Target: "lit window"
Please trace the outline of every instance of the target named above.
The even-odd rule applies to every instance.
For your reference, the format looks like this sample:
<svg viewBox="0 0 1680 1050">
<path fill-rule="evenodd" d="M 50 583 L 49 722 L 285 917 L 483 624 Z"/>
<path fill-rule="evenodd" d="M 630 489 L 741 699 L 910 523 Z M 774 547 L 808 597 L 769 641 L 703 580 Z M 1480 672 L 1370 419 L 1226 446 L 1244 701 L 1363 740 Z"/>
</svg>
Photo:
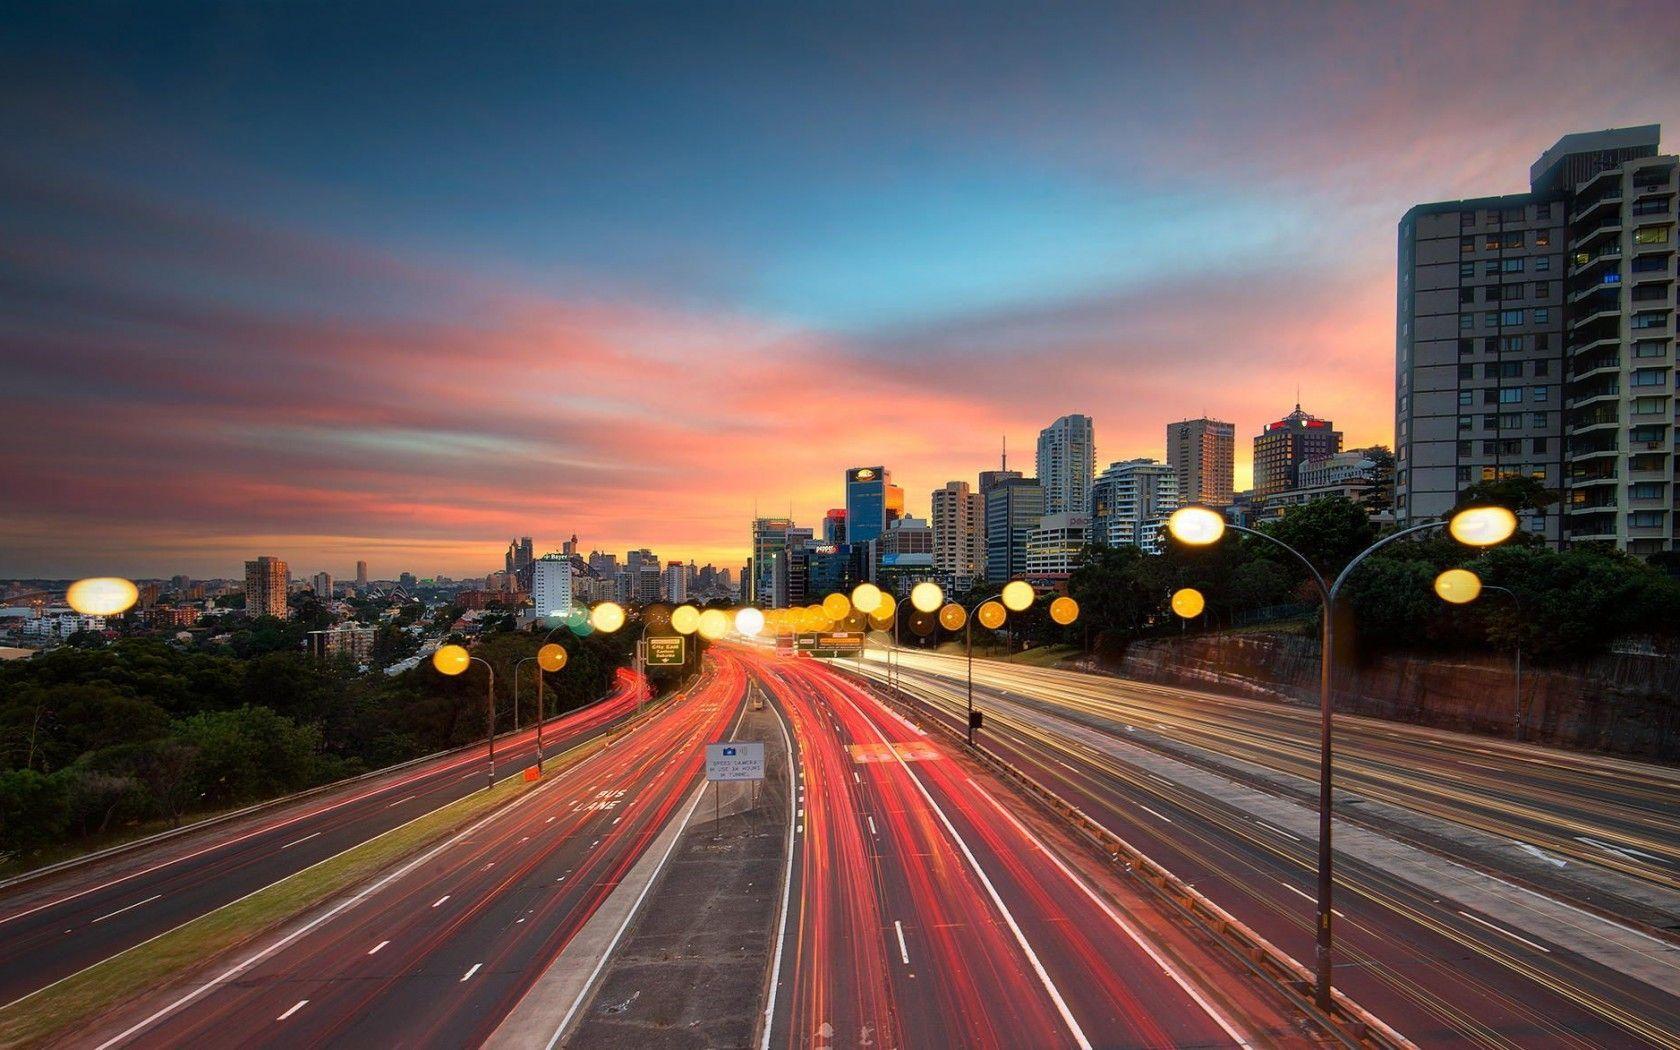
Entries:
<svg viewBox="0 0 1680 1050">
<path fill-rule="evenodd" d="M 1519 309 L 1517 310 L 1506 310 L 1500 312 L 1497 323 L 1504 325 L 1521 325 L 1524 321 L 1524 311 Z"/>
<path fill-rule="evenodd" d="M 1669 230 L 1667 226 L 1654 226 L 1637 229 L 1634 234 L 1634 243 L 1642 245 L 1669 243 Z"/>
<path fill-rule="evenodd" d="M 1503 404 L 1519 403 L 1523 400 L 1521 388 L 1506 388 L 1498 391 L 1498 403 Z"/>
</svg>

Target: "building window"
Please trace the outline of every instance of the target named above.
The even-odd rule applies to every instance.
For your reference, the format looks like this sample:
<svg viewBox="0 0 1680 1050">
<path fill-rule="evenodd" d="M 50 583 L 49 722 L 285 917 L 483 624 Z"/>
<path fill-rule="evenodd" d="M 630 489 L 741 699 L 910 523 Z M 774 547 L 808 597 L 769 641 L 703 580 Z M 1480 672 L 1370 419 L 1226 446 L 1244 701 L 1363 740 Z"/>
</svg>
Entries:
<svg viewBox="0 0 1680 1050">
<path fill-rule="evenodd" d="M 1536 333 L 1534 336 L 1534 349 L 1537 351 L 1545 351 L 1549 350 L 1549 333 Z"/>
<path fill-rule="evenodd" d="M 1541 307 L 1533 310 L 1533 319 L 1535 323 L 1540 324 L 1549 323 L 1549 308 Z"/>
<path fill-rule="evenodd" d="M 1542 437 L 1537 437 L 1532 439 L 1532 450 L 1533 454 L 1544 454 L 1548 453 L 1548 438 Z"/>
<path fill-rule="evenodd" d="M 1501 287 L 1500 296 L 1502 300 L 1518 300 L 1523 298 L 1524 285 L 1520 284 L 1506 284 Z"/>
<path fill-rule="evenodd" d="M 1475 226 L 1475 211 L 1464 211 L 1459 213 L 1459 218 L 1461 229 Z"/>
<path fill-rule="evenodd" d="M 1489 465 L 1481 467 L 1481 480 L 1485 482 L 1498 480 L 1499 476 L 1498 470 L 1495 466 Z"/>
<path fill-rule="evenodd" d="M 1636 273 L 1667 272 L 1669 268 L 1667 255 L 1649 255 L 1636 258 L 1632 261 L 1631 270 Z"/>
<path fill-rule="evenodd" d="M 1492 379 L 1498 378 L 1499 374 L 1499 362 L 1485 362 L 1483 368 L 1483 378 Z"/>
<path fill-rule="evenodd" d="M 1459 380 L 1474 379 L 1474 365 L 1466 363 L 1458 365 L 1458 376 Z"/>
<path fill-rule="evenodd" d="M 1660 528 L 1663 524 L 1663 511 L 1637 511 L 1629 514 L 1628 519 L 1630 526 L 1636 528 Z"/>
<path fill-rule="evenodd" d="M 1510 413 L 1501 413 L 1498 417 L 1500 429 L 1519 429 L 1522 424 L 1522 412 L 1512 412 Z"/>
<path fill-rule="evenodd" d="M 1467 313 L 1459 315 L 1459 326 L 1461 330 L 1469 330 L 1474 328 L 1474 318 L 1472 314 Z"/>
<path fill-rule="evenodd" d="M 1658 300 L 1665 300 L 1667 296 L 1667 289 L 1665 285 L 1659 284 L 1643 284 L 1635 287 L 1631 294 L 1631 300 L 1640 302 Z"/>
<path fill-rule="evenodd" d="M 1467 466 L 1460 466 L 1456 468 L 1455 477 L 1456 482 L 1460 484 L 1468 484 L 1471 480 L 1471 468 Z"/>
<path fill-rule="evenodd" d="M 1468 390 L 1461 390 L 1458 394 L 1458 403 L 1462 406 L 1467 406 L 1473 404 L 1473 392 Z"/>
<path fill-rule="evenodd" d="M 1503 325 L 1519 325 L 1524 323 L 1524 311 L 1519 309 L 1517 310 L 1506 310 L 1499 313 L 1497 323 Z M 1544 311 L 1536 311 L 1537 315 Z"/>
<path fill-rule="evenodd" d="M 1549 397 L 1549 386 L 1539 385 L 1531 388 L 1532 391 L 1531 400 L 1538 402 L 1546 401 Z"/>
<path fill-rule="evenodd" d="M 1534 361 L 1533 375 L 1537 377 L 1545 376 L 1549 374 L 1549 360 L 1545 359 L 1539 359 Z"/>
<path fill-rule="evenodd" d="M 1475 238 L 1472 236 L 1460 237 L 1460 247 L 1461 253 L 1473 253 L 1475 250 Z"/>
<path fill-rule="evenodd" d="M 1457 454 L 1461 457 L 1472 455 L 1472 442 L 1468 441 L 1459 441 L 1457 444 Z"/>
<path fill-rule="evenodd" d="M 1663 312 L 1643 312 L 1634 314 L 1632 318 L 1632 328 L 1637 329 L 1643 329 L 1661 327 L 1667 323 L 1667 314 Z"/>
<path fill-rule="evenodd" d="M 1474 278 L 1475 274 L 1475 266 L 1473 262 L 1461 262 L 1459 265 L 1459 275 L 1461 279 Z"/>
<path fill-rule="evenodd" d="M 1494 337 L 1484 337 L 1484 342 L 1483 349 L 1485 353 L 1492 354 L 1497 352 L 1497 339 Z"/>
<path fill-rule="evenodd" d="M 1657 387 L 1666 385 L 1667 372 L 1663 369 L 1639 369 L 1632 372 L 1630 382 L 1633 387 Z"/>
<path fill-rule="evenodd" d="M 1549 295 L 1549 282 L 1545 281 L 1536 281 L 1533 287 L 1533 293 L 1535 297 L 1542 298 Z"/>
<path fill-rule="evenodd" d="M 1483 415 L 1483 428 L 1489 430 L 1495 430 L 1499 429 L 1500 419 L 1500 415 L 1496 413 L 1487 413 Z"/>
<path fill-rule="evenodd" d="M 1534 246 L 1539 247 L 1545 247 L 1550 245 L 1550 231 L 1545 229 L 1535 230 Z"/>
<path fill-rule="evenodd" d="M 1634 243 L 1640 245 L 1665 244 L 1669 242 L 1669 230 L 1667 226 L 1654 226 L 1637 229 L 1634 233 Z"/>
<path fill-rule="evenodd" d="M 1474 348 L 1474 340 L 1467 338 L 1460 338 L 1458 341 L 1458 353 L 1461 355 L 1468 355 L 1473 354 Z"/>
<path fill-rule="evenodd" d="M 1499 311 L 1486 311 L 1484 314 L 1484 324 L 1491 327 L 1498 325 L 1500 315 Z"/>
<path fill-rule="evenodd" d="M 1550 270 L 1550 256 L 1542 256 L 1535 259 L 1535 270 L 1538 272 L 1545 272 Z"/>
<path fill-rule="evenodd" d="M 1667 343 L 1662 341 L 1648 340 L 1641 340 L 1633 343 L 1634 356 L 1640 358 L 1665 357 L 1667 352 Z"/>
<path fill-rule="evenodd" d="M 1522 393 L 1522 388 L 1505 388 L 1497 391 L 1497 403 L 1502 404 L 1510 404 L 1519 403 L 1523 400 Z"/>
<path fill-rule="evenodd" d="M 1471 431 L 1473 423 L 1473 416 L 1461 415 L 1458 418 L 1458 431 Z"/>
<path fill-rule="evenodd" d="M 1663 495 L 1663 483 L 1657 482 L 1640 482 L 1630 485 L 1629 496 L 1634 499 L 1660 499 Z"/>
<path fill-rule="evenodd" d="M 1503 353 L 1521 352 L 1524 348 L 1525 337 L 1521 335 L 1500 336 L 1499 351 Z"/>
<path fill-rule="evenodd" d="M 1500 377 L 1505 378 L 1521 377 L 1523 374 L 1523 362 L 1519 360 L 1517 361 L 1504 361 L 1500 362 Z"/>
<path fill-rule="evenodd" d="M 1459 293 L 1458 300 L 1460 304 L 1468 304 L 1474 302 L 1474 296 L 1475 288 L 1468 286 L 1459 288 Z"/>
<path fill-rule="evenodd" d="M 1549 427 L 1549 413 L 1545 412 L 1535 412 L 1531 414 L 1531 427 L 1543 429 Z"/>
</svg>

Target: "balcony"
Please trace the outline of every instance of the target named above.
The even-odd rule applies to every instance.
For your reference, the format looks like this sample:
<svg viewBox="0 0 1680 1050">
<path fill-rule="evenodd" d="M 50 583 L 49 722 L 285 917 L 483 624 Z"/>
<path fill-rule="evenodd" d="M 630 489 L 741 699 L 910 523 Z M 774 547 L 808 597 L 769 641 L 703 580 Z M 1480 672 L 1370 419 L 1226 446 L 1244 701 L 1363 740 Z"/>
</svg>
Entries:
<svg viewBox="0 0 1680 1050">
<path fill-rule="evenodd" d="M 1609 485 L 1614 485 L 1618 483 L 1619 479 L 1616 471 L 1612 470 L 1610 472 L 1597 475 L 1572 475 L 1570 479 L 1570 487 L 1578 489 L 1590 486 Z"/>
<path fill-rule="evenodd" d="M 1566 508 L 1566 512 L 1571 515 L 1613 511 L 1617 509 L 1617 501 L 1612 495 L 1609 499 L 1602 499 L 1592 502 L 1573 502 Z"/>
<path fill-rule="evenodd" d="M 1576 360 L 1570 374 L 1569 380 L 1573 383 L 1600 376 L 1618 374 L 1621 368 L 1621 362 L 1618 355 L 1597 355 L 1588 360 Z"/>
<path fill-rule="evenodd" d="M 1587 250 L 1592 246 L 1608 238 L 1619 237 L 1623 229 L 1619 214 L 1612 216 L 1605 216 L 1607 221 L 1572 241 L 1569 246 L 1570 251 L 1575 252 Z"/>
<path fill-rule="evenodd" d="M 1619 346 L 1621 342 L 1619 332 L 1614 333 L 1591 335 L 1569 343 L 1568 350 L 1570 354 L 1577 357 L 1589 351 L 1602 346 Z"/>
<path fill-rule="evenodd" d="M 1621 244 L 1617 242 L 1605 246 L 1596 252 L 1577 252 L 1572 255 L 1570 275 L 1574 276 L 1582 273 L 1594 266 L 1607 261 L 1619 261 L 1622 255 Z"/>
<path fill-rule="evenodd" d="M 1619 446 L 1615 443 L 1601 446 L 1571 446 L 1569 453 L 1571 459 L 1578 461 L 1608 457 L 1616 457 L 1620 455 Z"/>
<path fill-rule="evenodd" d="M 1616 301 L 1608 304 L 1594 303 L 1587 308 L 1592 311 L 1571 322 L 1570 329 L 1574 331 L 1597 322 L 1619 322 L 1620 313 L 1619 296 Z"/>
<path fill-rule="evenodd" d="M 1590 297 L 1601 293 L 1618 291 L 1622 285 L 1619 272 L 1611 271 L 1605 273 L 1602 279 L 1595 283 L 1590 284 L 1571 293 L 1567 301 L 1571 304 L 1578 303 Z"/>
<path fill-rule="evenodd" d="M 1580 208 L 1569 217 L 1570 226 L 1580 225 L 1589 217 L 1599 212 L 1607 206 L 1619 206 L 1623 198 L 1617 188 Z"/>
</svg>

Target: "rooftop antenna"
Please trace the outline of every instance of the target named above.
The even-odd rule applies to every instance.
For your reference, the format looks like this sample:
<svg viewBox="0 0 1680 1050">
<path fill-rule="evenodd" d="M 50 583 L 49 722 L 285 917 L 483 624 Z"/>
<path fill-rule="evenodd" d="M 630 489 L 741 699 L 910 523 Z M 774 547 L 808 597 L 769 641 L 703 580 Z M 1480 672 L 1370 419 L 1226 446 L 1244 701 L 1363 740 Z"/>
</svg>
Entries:
<svg viewBox="0 0 1680 1050">
<path fill-rule="evenodd" d="M 1002 452 L 1000 472 L 1007 472 L 1007 437 L 1005 433 L 1002 437 Z"/>
</svg>

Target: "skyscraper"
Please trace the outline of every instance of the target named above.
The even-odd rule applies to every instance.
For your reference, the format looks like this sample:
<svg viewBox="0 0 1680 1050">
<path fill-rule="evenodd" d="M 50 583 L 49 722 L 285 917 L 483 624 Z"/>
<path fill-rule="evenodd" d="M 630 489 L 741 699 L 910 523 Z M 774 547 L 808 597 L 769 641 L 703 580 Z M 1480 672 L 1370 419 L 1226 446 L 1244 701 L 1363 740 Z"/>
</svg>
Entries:
<svg viewBox="0 0 1680 1050">
<path fill-rule="evenodd" d="M 356 587 L 360 590 L 364 590 L 368 585 L 368 563 L 364 560 L 358 560 L 356 563 Z"/>
<path fill-rule="evenodd" d="M 1043 489 L 1038 479 L 1012 477 L 998 480 L 985 496 L 986 542 L 985 579 L 991 583 L 1002 583 L 1025 573 L 1028 540 L 1044 515 Z"/>
<path fill-rule="evenodd" d="M 323 571 L 315 574 L 312 579 L 312 588 L 318 598 L 327 599 L 333 597 L 333 579 L 331 574 Z"/>
<path fill-rule="evenodd" d="M 288 616 L 287 595 L 290 581 L 288 564 L 283 559 L 267 556 L 263 556 L 245 562 L 246 604 L 247 615 L 254 617 L 267 615 L 282 618 Z"/>
<path fill-rule="evenodd" d="M 855 547 L 860 547 L 883 533 L 889 522 L 903 515 L 904 504 L 902 488 L 892 484 L 890 472 L 884 466 L 851 468 L 846 473 L 846 503 L 845 514 L 847 542 Z"/>
<path fill-rule="evenodd" d="M 1170 422 L 1166 427 L 1166 461 L 1176 472 L 1179 503 L 1229 506 L 1234 490 L 1234 424 L 1206 418 Z"/>
<path fill-rule="evenodd" d="M 984 498 L 971 490 L 967 482 L 950 480 L 943 488 L 933 490 L 931 497 L 931 515 L 933 535 L 933 568 L 953 589 L 964 590 L 980 577 L 984 563 Z"/>
<path fill-rule="evenodd" d="M 842 508 L 829 509 L 824 518 L 822 535 L 824 544 L 829 545 L 839 545 L 847 542 L 846 518 L 846 510 Z"/>
<path fill-rule="evenodd" d="M 664 573 L 663 590 L 663 600 L 674 603 L 682 603 L 688 600 L 688 568 L 683 562 L 674 560 L 667 563 Z"/>
<path fill-rule="evenodd" d="M 746 602 L 769 608 L 773 600 L 775 555 L 787 548 L 789 530 L 794 527 L 792 520 L 787 518 L 755 518 L 752 525 L 750 571 L 743 575 L 743 598 Z"/>
<path fill-rule="evenodd" d="M 1177 473 L 1174 468 L 1149 457 L 1113 462 L 1094 482 L 1091 493 L 1089 538 L 1109 546 L 1136 545 L 1153 552 L 1160 523 L 1180 505 L 1177 495 Z"/>
<path fill-rule="evenodd" d="M 565 617 L 572 607 L 572 563 L 570 558 L 561 554 L 549 554 L 533 562 L 531 592 L 533 599 L 533 613 L 540 621 L 546 618 Z"/>
<path fill-rule="evenodd" d="M 1562 505 L 1526 517 L 1525 527 L 1554 543 L 1608 542 L 1641 556 L 1676 549 L 1673 438 L 1676 155 L 1659 155 L 1660 126 L 1650 125 L 1563 136 L 1529 167 L 1529 192 L 1415 206 L 1399 222 L 1395 514 L 1401 526 L 1445 514 L 1467 486 L 1508 476 L 1529 476 L 1565 493 Z"/>
<path fill-rule="evenodd" d="M 512 540 L 505 555 L 505 570 L 512 586 L 518 589 L 529 589 L 533 586 L 532 575 L 532 568 L 534 561 L 534 549 L 532 537 L 524 536 Z"/>
<path fill-rule="evenodd" d="M 1253 440 L 1253 494 L 1258 499 L 1295 486 L 1297 467 L 1306 460 L 1341 452 L 1342 434 L 1334 429 L 1333 423 L 1305 413 L 1298 402 L 1293 411 L 1282 419 L 1268 424 Z"/>
<path fill-rule="evenodd" d="M 1083 514 L 1095 469 L 1094 429 L 1091 417 L 1072 413 L 1059 418 L 1039 433 L 1037 448 L 1037 474 L 1044 493 L 1045 514 L 1057 514 L 1071 512 Z"/>
</svg>

